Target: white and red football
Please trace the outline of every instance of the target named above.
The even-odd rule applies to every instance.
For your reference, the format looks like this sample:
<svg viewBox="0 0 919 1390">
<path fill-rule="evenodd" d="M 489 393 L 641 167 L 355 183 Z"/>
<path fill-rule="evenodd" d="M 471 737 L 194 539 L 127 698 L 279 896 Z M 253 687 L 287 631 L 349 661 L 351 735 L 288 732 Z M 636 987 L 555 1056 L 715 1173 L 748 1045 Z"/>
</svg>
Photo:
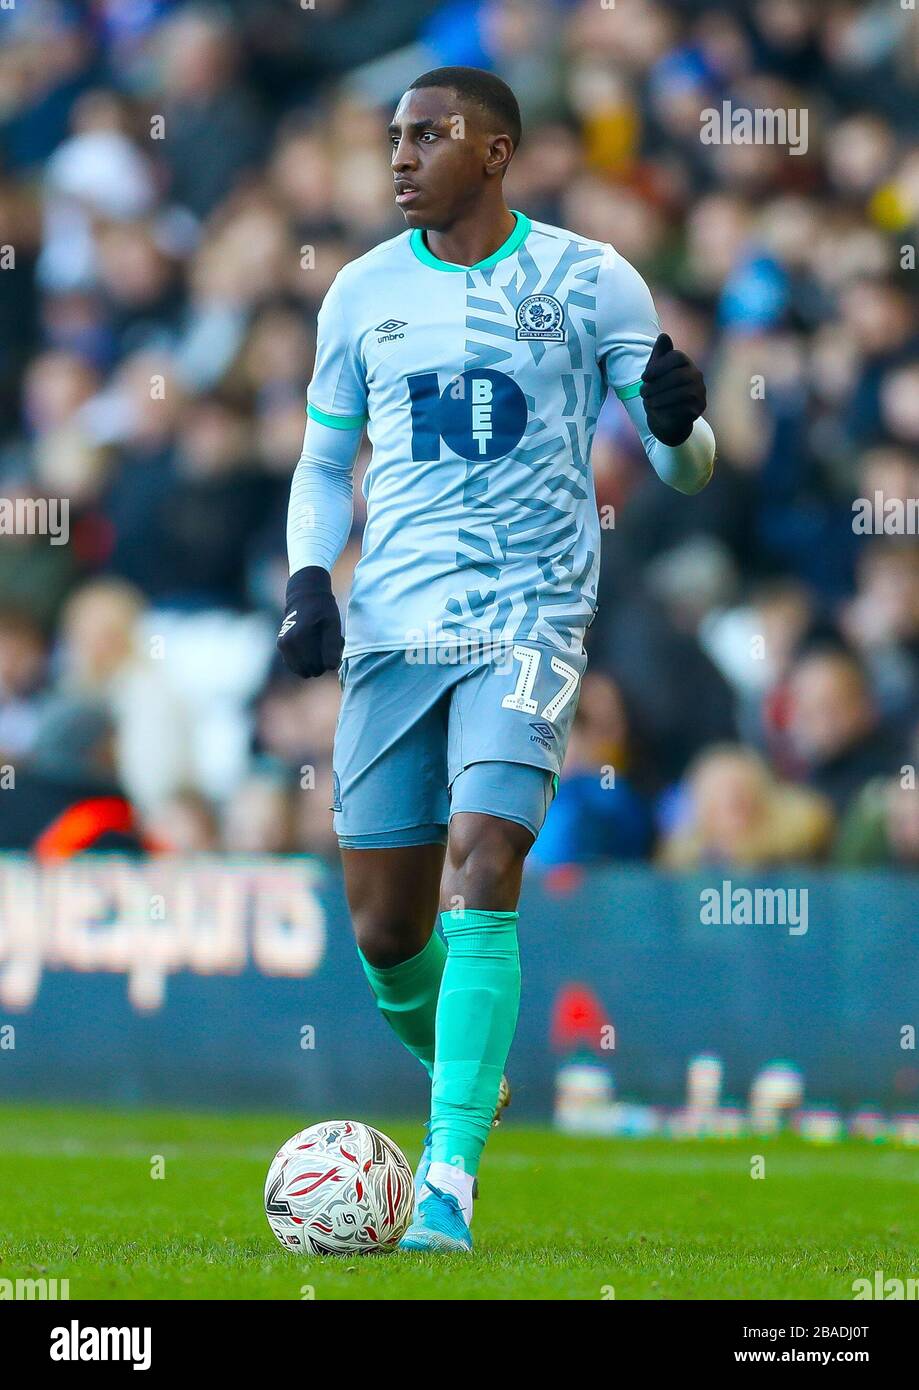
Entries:
<svg viewBox="0 0 919 1390">
<path fill-rule="evenodd" d="M 348 1120 L 324 1120 L 296 1134 L 283 1145 L 270 1165 L 265 1186 L 266 1217 L 279 1242 L 289 1251 L 299 1253 L 353 1255 L 392 1248 L 397 1244 L 412 1220 L 414 1208 L 413 1174 L 402 1152 L 390 1138 L 368 1125 Z"/>
</svg>

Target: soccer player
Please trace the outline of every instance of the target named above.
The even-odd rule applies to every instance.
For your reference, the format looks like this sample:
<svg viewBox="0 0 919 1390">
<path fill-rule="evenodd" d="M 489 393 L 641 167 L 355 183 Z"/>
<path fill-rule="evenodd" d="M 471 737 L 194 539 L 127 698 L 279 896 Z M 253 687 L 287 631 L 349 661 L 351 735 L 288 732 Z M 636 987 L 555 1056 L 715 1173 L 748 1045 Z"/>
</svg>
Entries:
<svg viewBox="0 0 919 1390">
<path fill-rule="evenodd" d="M 523 866 L 555 792 L 585 666 L 584 637 L 596 607 L 600 531 L 589 459 L 595 425 L 609 388 L 621 399 L 661 480 L 684 493 L 696 493 L 711 477 L 714 449 L 701 373 L 661 332 L 647 285 L 612 247 L 508 209 L 501 184 L 521 136 L 519 105 L 507 84 L 478 68 L 448 67 L 424 74 L 403 95 L 389 129 L 394 192 L 408 229 L 343 268 L 322 304 L 303 451 L 292 482 L 288 529 L 290 577 L 278 646 L 291 669 L 307 678 L 339 667 L 343 693 L 334 751 L 335 822 L 360 959 L 382 1014 L 432 1078 L 431 1118 L 417 1181 L 416 1215 L 404 1248 L 470 1250 L 473 1189 L 516 1025 L 520 985 L 517 912 Z M 329 575 L 350 534 L 353 465 L 365 425 L 373 449 L 364 484 L 368 514 L 343 636 Z"/>
</svg>

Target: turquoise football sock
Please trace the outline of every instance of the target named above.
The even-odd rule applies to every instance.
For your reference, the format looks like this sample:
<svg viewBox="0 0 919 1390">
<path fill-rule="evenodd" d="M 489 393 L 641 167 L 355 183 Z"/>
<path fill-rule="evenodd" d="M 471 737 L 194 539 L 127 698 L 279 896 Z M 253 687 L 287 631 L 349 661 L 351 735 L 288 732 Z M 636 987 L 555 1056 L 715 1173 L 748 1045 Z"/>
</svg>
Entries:
<svg viewBox="0 0 919 1390">
<path fill-rule="evenodd" d="M 440 914 L 448 949 L 436 1017 L 436 1044 L 431 1113 L 432 1161 L 455 1164 L 474 1176 L 491 1127 L 501 1079 L 516 1027 L 520 993 L 520 970 L 516 912 L 489 912 L 469 909 Z"/>
<path fill-rule="evenodd" d="M 423 1063 L 430 1076 L 433 1072 L 435 1043 L 435 1018 L 441 982 L 448 950 L 435 929 L 423 950 L 403 963 L 387 968 L 375 967 L 358 951 L 363 968 L 376 998 L 378 1008 L 406 1048 Z"/>
</svg>

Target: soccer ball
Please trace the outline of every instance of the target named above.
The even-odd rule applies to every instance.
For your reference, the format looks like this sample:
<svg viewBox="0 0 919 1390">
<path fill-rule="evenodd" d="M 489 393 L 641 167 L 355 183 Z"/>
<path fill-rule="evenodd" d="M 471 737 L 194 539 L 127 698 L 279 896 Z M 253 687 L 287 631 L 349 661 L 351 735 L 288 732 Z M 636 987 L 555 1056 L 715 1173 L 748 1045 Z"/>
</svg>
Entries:
<svg viewBox="0 0 919 1390">
<path fill-rule="evenodd" d="M 395 1247 L 410 1224 L 414 1211 L 414 1177 L 402 1152 L 391 1139 L 368 1125 L 348 1120 L 326 1120 L 297 1133 L 283 1145 L 270 1165 L 265 1186 L 265 1214 L 275 1235 L 285 1248 L 296 1253 L 353 1255 Z"/>
</svg>

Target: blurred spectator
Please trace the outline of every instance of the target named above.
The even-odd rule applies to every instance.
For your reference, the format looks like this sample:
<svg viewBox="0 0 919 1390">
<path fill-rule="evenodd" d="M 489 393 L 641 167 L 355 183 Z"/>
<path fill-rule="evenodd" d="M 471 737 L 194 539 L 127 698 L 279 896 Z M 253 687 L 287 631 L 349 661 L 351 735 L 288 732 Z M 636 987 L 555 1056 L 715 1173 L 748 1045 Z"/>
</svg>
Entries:
<svg viewBox="0 0 919 1390">
<path fill-rule="evenodd" d="M 131 506 L 131 531 L 125 518 L 122 544 L 115 553 L 112 564 L 121 574 L 139 584 L 150 598 L 164 603 L 225 608 L 245 607 L 246 575 L 243 557 L 251 549 L 268 514 L 273 496 L 272 484 L 253 464 L 249 417 L 236 406 L 216 396 L 201 396 L 190 406 L 183 419 L 170 461 L 160 465 L 157 492 L 152 497 L 141 469 L 134 474 L 134 483 L 144 494 L 148 506 Z M 127 478 L 123 479 L 122 505 L 130 506 Z"/>
<path fill-rule="evenodd" d="M 15 769 L 15 784 L 0 792 L 0 844 L 11 850 L 30 850 L 43 860 L 58 860 L 89 851 L 138 853 L 147 848 L 135 811 L 117 779 L 114 752 L 115 727 L 105 706 L 91 700 L 61 699 L 47 702 L 42 709 L 31 759 L 22 767 Z"/>
<path fill-rule="evenodd" d="M 74 545 L 52 545 L 46 536 L 38 533 L 31 535 L 22 533 L 0 536 L 0 604 L 6 609 L 16 609 L 29 614 L 44 631 L 50 631 L 58 617 L 63 603 L 79 576 L 78 561 Z M 29 487 L 21 482 L 5 488 L 5 499 L 14 504 L 18 499 L 29 500 L 44 497 L 41 489 Z"/>
<path fill-rule="evenodd" d="M 912 779 L 906 782 L 901 778 L 875 779 L 865 786 L 853 803 L 840 828 L 834 854 L 834 862 L 845 867 L 880 867 L 919 870 L 919 795 L 915 783 L 915 768 Z"/>
<path fill-rule="evenodd" d="M 282 781 L 272 776 L 256 775 L 241 784 L 232 795 L 225 810 L 223 832 L 223 845 L 227 852 L 247 854 L 262 853 L 287 853 L 293 849 L 293 810 L 290 793 Z"/>
<path fill-rule="evenodd" d="M 292 810 L 294 845 L 297 850 L 319 854 L 332 861 L 338 861 L 338 842 L 332 826 L 331 810 L 334 798 L 331 762 L 318 767 L 314 784 L 308 787 L 301 786 L 293 795 Z"/>
<path fill-rule="evenodd" d="M 256 725 L 256 747 L 259 752 L 270 756 L 299 777 L 329 760 L 340 698 L 339 682 L 333 673 L 304 683 L 285 670 L 277 674 L 267 685 L 258 702 Z"/>
<path fill-rule="evenodd" d="M 605 859 L 635 859 L 648 854 L 653 838 L 653 822 L 649 806 L 631 784 L 627 776 L 630 752 L 627 720 L 622 697 L 614 682 L 602 675 L 587 673 L 582 682 L 582 689 L 562 776 L 543 829 L 529 857 L 537 864 L 547 867 L 563 864 L 599 862 Z"/>
<path fill-rule="evenodd" d="M 181 790 L 153 808 L 144 818 L 144 827 L 148 841 L 157 852 L 177 854 L 196 854 L 216 852 L 220 846 L 218 820 L 210 803 L 194 790 Z"/>
<path fill-rule="evenodd" d="M 679 777 L 695 754 L 710 743 L 734 737 L 736 729 L 731 688 L 691 632 L 681 631 L 665 608 L 641 588 L 626 601 L 608 600 L 602 625 L 590 631 L 588 648 L 596 668 L 613 674 L 634 714 L 635 735 L 642 748 L 653 749 L 648 769 L 650 783 L 659 785 Z"/>
<path fill-rule="evenodd" d="M 825 798 L 810 791 L 777 781 L 758 754 L 738 746 L 722 745 L 705 752 L 688 773 L 689 810 L 685 821 L 667 837 L 660 853 L 660 864 L 673 869 L 697 869 L 709 865 L 747 870 L 821 858 L 828 849 L 833 827 L 833 810 Z"/>
<path fill-rule="evenodd" d="M 0 612 L 0 761 L 14 763 L 33 748 L 37 735 L 41 696 L 47 680 L 47 644 L 39 626 L 27 613 L 13 609 Z"/>
<path fill-rule="evenodd" d="M 871 777 L 899 768 L 903 753 L 902 740 L 895 729 L 883 725 L 864 671 L 853 657 L 840 650 L 816 651 L 802 657 L 791 673 L 788 690 L 789 706 L 787 727 L 792 749 L 801 761 L 802 772 L 808 783 L 830 800 L 840 813 Z"/>
<path fill-rule="evenodd" d="M 144 601 L 130 586 L 116 580 L 98 580 L 79 589 L 69 601 L 62 618 L 62 690 L 77 704 L 91 697 L 109 712 L 114 727 L 114 765 L 131 799 L 143 808 L 152 806 L 183 785 L 189 763 L 184 711 L 173 695 L 155 660 L 142 650 L 140 623 Z"/>
<path fill-rule="evenodd" d="M 165 133 L 162 150 L 171 172 L 171 192 L 175 199 L 201 217 L 211 212 L 263 152 L 264 134 L 261 116 L 249 91 L 238 82 L 239 46 L 229 16 L 222 15 L 215 7 L 187 6 L 161 28 L 157 42 Z"/>
<path fill-rule="evenodd" d="M 860 559 L 856 596 L 842 609 L 841 618 L 844 631 L 870 672 L 881 710 L 889 718 L 902 719 L 919 713 L 919 547 L 913 538 L 875 540 L 865 549 Z"/>
</svg>

